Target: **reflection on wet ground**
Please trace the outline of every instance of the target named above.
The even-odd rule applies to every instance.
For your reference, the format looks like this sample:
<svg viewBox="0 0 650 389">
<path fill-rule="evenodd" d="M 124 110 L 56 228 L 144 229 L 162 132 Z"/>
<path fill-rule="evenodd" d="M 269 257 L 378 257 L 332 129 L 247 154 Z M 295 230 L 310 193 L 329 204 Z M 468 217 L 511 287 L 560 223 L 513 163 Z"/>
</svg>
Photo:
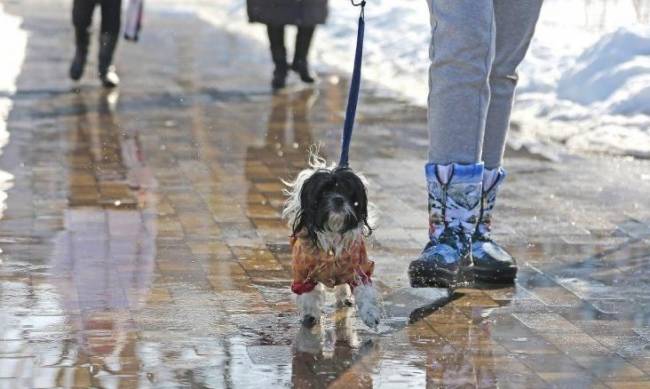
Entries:
<svg viewBox="0 0 650 389">
<path fill-rule="evenodd" d="M 147 34 L 137 46 L 122 45 L 123 86 L 119 92 L 105 93 L 84 82 L 79 93 L 72 93 L 63 75 L 70 50 L 52 51 L 52 47 L 68 47 L 67 12 L 42 3 L 12 4 L 8 9 L 25 17 L 25 27 L 32 35 L 8 125 L 11 137 L 0 158 L 4 210 L 0 227 L 0 388 L 99 387 L 330 387 L 353 388 L 386 387 L 647 387 L 650 383 L 650 301 L 647 264 L 650 257 L 649 163 L 629 160 L 570 158 L 562 164 L 511 151 L 508 163 L 512 177 L 500 205 L 497 234 L 521 260 L 522 269 L 516 287 L 464 291 L 431 315 L 372 333 L 359 325 L 353 311 L 329 303 L 322 327 L 301 329 L 289 289 L 288 231 L 278 216 L 283 201 L 280 178 L 289 178 L 305 164 L 307 147 L 320 142 L 323 154 L 335 156 L 347 85 L 335 76 L 326 74 L 318 87 L 273 96 L 267 92 L 267 53 L 255 44 L 204 25 L 189 15 L 149 14 Z M 424 244 L 425 200 L 421 166 L 427 142 L 421 110 L 367 90 L 352 152 L 353 165 L 369 176 L 371 196 L 383 214 L 370 249 L 389 312 L 398 312 L 394 291 L 407 286 L 406 265 Z"/>
</svg>

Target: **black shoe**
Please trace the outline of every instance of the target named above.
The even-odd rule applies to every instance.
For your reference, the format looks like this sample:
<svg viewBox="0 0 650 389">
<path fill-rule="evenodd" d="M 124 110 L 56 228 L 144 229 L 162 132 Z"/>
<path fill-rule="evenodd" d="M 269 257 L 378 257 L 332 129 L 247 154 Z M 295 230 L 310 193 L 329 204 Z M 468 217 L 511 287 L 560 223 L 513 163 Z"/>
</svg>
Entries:
<svg viewBox="0 0 650 389">
<path fill-rule="evenodd" d="M 69 71 L 69 75 L 72 80 L 77 81 L 82 77 L 84 70 L 86 62 L 89 44 L 90 34 L 87 30 L 83 29 L 75 29 L 75 41 L 76 47 L 75 54 L 70 67 Z"/>
<path fill-rule="evenodd" d="M 99 75 L 104 87 L 111 88 L 118 86 L 120 81 L 118 76 L 112 63 L 115 49 L 117 44 L 118 38 L 118 34 L 103 33 L 100 38 L 99 60 L 98 65 Z"/>
<path fill-rule="evenodd" d="M 299 61 L 293 61 L 291 68 L 292 70 L 299 74 L 301 80 L 306 83 L 310 83 L 310 84 L 315 82 L 315 78 L 310 73 L 307 61 L 303 60 Z"/>
<path fill-rule="evenodd" d="M 315 79 L 310 73 L 307 59 L 311 43 L 315 30 L 315 26 L 298 27 L 295 46 L 294 57 L 292 64 L 291 69 L 299 74 L 301 80 L 306 83 L 314 83 Z"/>
<path fill-rule="evenodd" d="M 272 83 L 272 87 L 274 90 L 283 89 L 286 85 L 287 73 L 287 65 L 281 65 L 283 64 L 277 65 L 277 63 L 275 69 L 273 73 Z"/>
<path fill-rule="evenodd" d="M 275 66 L 272 81 L 272 88 L 275 90 L 284 88 L 286 85 L 286 80 L 288 72 L 288 65 L 286 57 L 286 49 L 284 43 L 284 26 L 277 26 L 267 25 L 267 31 L 269 40 L 272 59 Z"/>
<path fill-rule="evenodd" d="M 69 75 L 72 80 L 76 81 L 80 80 L 83 75 L 84 70 L 87 56 L 87 52 L 82 51 L 77 49 L 73 58 L 69 71 Z"/>
</svg>

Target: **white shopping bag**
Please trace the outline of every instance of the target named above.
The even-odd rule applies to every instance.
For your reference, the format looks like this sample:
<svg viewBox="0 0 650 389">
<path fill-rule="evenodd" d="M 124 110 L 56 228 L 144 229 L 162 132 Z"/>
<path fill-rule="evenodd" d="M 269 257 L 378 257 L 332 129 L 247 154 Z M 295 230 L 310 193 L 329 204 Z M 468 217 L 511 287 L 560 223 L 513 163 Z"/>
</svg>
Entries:
<svg viewBox="0 0 650 389">
<path fill-rule="evenodd" d="M 126 16 L 124 34 L 125 39 L 133 41 L 137 41 L 141 27 L 143 12 L 143 6 L 144 0 L 129 0 Z"/>
</svg>

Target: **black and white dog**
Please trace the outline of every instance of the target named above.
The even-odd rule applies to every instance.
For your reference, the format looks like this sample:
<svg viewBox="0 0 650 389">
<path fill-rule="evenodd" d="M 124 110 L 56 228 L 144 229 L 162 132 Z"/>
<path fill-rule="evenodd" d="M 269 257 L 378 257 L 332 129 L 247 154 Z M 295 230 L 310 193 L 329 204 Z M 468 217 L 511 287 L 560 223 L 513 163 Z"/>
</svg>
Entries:
<svg viewBox="0 0 650 389">
<path fill-rule="evenodd" d="M 300 172 L 294 182 L 284 182 L 289 188 L 284 192 L 288 197 L 282 214 L 292 231 L 291 239 L 293 280 L 292 291 L 298 295 L 297 300 L 303 322 L 310 325 L 320 321 L 324 287 L 334 288 L 338 304 L 352 305 L 350 293 L 353 292 L 358 314 L 365 324 L 374 328 L 379 324 L 380 317 L 379 296 L 371 281 L 374 264 L 367 256 L 365 239 L 372 231 L 370 220 L 365 178 L 349 169 L 326 165 L 325 160 L 312 153 L 308 168 Z"/>
</svg>

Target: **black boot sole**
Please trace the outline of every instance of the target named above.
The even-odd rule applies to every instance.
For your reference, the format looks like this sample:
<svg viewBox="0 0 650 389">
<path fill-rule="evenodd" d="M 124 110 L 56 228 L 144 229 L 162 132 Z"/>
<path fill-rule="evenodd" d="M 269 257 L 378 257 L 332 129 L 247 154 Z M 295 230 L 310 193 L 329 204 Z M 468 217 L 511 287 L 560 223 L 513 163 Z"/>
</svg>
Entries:
<svg viewBox="0 0 650 389">
<path fill-rule="evenodd" d="M 474 266 L 472 270 L 475 281 L 483 283 L 494 284 L 513 284 L 516 277 L 518 271 L 517 267 L 513 267 L 495 270 L 493 269 L 482 269 L 478 267 Z"/>
<path fill-rule="evenodd" d="M 474 281 L 474 277 L 471 269 L 462 268 L 456 272 L 451 272 L 444 269 L 434 267 L 430 264 L 424 261 L 413 261 L 409 266 L 408 272 L 411 286 L 415 288 L 430 287 L 452 289 L 462 287 L 467 287 L 472 285 Z"/>
</svg>

